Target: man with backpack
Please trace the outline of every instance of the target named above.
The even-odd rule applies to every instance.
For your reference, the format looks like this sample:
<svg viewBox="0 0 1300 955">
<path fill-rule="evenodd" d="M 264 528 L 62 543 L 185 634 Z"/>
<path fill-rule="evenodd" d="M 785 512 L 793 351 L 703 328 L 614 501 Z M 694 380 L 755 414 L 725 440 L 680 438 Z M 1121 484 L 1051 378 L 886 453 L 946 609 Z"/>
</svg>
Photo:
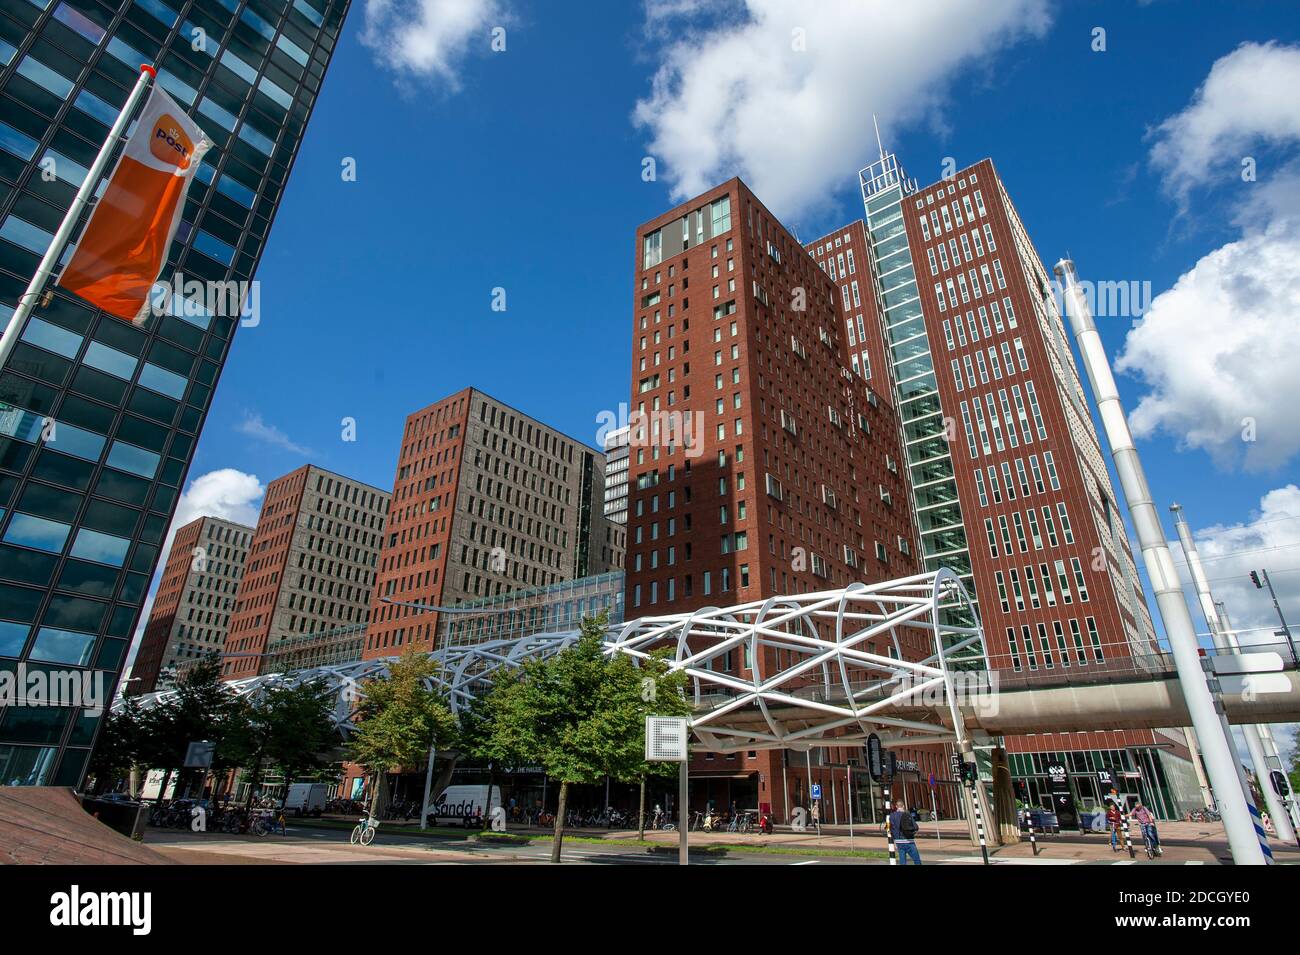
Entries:
<svg viewBox="0 0 1300 955">
<path fill-rule="evenodd" d="M 919 827 L 912 813 L 908 812 L 903 800 L 895 802 L 895 811 L 890 813 L 888 822 L 893 840 L 896 846 L 900 865 L 906 865 L 910 856 L 916 865 L 921 865 L 922 861 L 915 840 Z"/>
</svg>

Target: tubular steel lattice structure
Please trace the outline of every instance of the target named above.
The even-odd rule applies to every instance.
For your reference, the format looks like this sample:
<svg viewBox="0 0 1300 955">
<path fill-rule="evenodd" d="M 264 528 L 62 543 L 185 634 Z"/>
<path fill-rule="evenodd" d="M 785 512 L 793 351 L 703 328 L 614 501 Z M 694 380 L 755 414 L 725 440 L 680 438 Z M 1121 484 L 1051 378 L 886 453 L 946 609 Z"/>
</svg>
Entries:
<svg viewBox="0 0 1300 955">
<path fill-rule="evenodd" d="M 954 672 L 987 668 L 983 637 L 971 598 L 956 573 L 944 569 L 876 584 L 855 583 L 841 589 L 778 597 L 722 608 L 705 608 L 684 614 L 644 617 L 608 629 L 605 652 L 641 659 L 667 648 L 669 669 L 686 673 L 694 701 L 693 731 L 702 749 L 719 752 L 765 748 L 858 745 L 875 731 L 885 743 L 963 741 L 965 733 L 953 681 Z M 441 667 L 431 686 L 444 692 L 456 712 L 498 671 L 559 652 L 579 639 L 577 630 L 442 648 L 431 654 Z M 367 680 L 387 675 L 390 657 L 251 677 L 228 684 L 237 695 L 255 695 L 270 687 L 320 681 L 336 694 L 336 727 L 349 733 Z M 140 697 L 143 706 L 152 706 L 176 693 L 170 689 Z M 904 645 L 932 648 L 919 660 L 905 660 Z M 744 667 L 735 667 L 737 652 L 744 655 Z"/>
</svg>

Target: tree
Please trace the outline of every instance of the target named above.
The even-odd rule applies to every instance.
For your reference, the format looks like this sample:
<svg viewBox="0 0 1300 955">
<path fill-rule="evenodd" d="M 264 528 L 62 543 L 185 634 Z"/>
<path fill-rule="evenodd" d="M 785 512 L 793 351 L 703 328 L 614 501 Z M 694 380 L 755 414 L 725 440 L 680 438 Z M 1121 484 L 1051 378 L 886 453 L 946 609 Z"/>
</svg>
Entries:
<svg viewBox="0 0 1300 955">
<path fill-rule="evenodd" d="M 296 776 L 325 764 L 327 755 L 340 742 L 333 724 L 333 702 L 327 688 L 319 680 L 292 686 L 272 686 L 244 707 L 238 729 L 227 735 L 217 752 L 217 760 L 224 766 L 243 766 L 250 770 L 249 801 L 260 781 L 263 768 L 268 765 L 281 771 L 286 789 Z"/>
<path fill-rule="evenodd" d="M 183 795 L 188 780 L 182 767 L 189 743 L 206 739 L 220 746 L 227 734 L 239 731 L 242 704 L 220 679 L 220 664 L 214 657 L 198 661 L 177 684 L 175 695 L 143 712 L 140 722 L 140 762 L 146 766 L 165 770 L 159 797 L 164 794 L 173 771 L 180 769 L 182 773 L 177 789 L 178 796 Z"/>
<path fill-rule="evenodd" d="M 640 721 L 643 733 L 645 716 L 690 716 L 691 708 L 686 693 L 687 677 L 682 671 L 669 672 L 667 660 L 670 651 L 665 649 L 654 653 L 650 659 L 643 662 L 640 668 L 640 695 L 643 706 Z M 647 782 L 650 777 L 675 777 L 681 771 L 678 763 L 640 760 L 634 765 L 631 775 L 623 780 L 639 782 L 638 838 L 644 840 L 646 809 L 645 803 Z M 644 753 L 644 741 L 642 741 L 642 756 Z"/>
<path fill-rule="evenodd" d="M 458 748 L 468 758 L 488 765 L 488 794 L 483 823 L 486 828 L 490 823 L 492 788 L 499 772 L 516 770 L 528 763 L 527 753 L 520 747 L 520 741 L 494 730 L 491 696 L 501 685 L 516 682 L 509 671 L 498 671 L 489 688 L 484 692 L 476 694 L 460 709 Z"/>
<path fill-rule="evenodd" d="M 273 727 L 267 754 L 271 765 L 280 771 L 286 787 L 297 777 L 326 765 L 329 761 L 329 756 L 341 741 L 334 724 L 334 697 L 323 683 L 314 681 L 279 690 L 271 696 L 266 717 Z"/>
<path fill-rule="evenodd" d="M 644 715 L 686 705 L 680 694 L 664 686 L 647 693 L 644 675 L 629 656 L 605 654 L 604 639 L 608 616 L 604 611 L 597 617 L 583 619 L 578 642 L 552 657 L 528 661 L 512 678 L 500 681 L 489 695 L 487 707 L 495 747 L 541 765 L 546 773 L 560 782 L 551 861 L 560 862 L 570 784 L 597 784 L 606 774 L 620 779 L 635 778 L 644 765 Z M 661 660 L 657 675 L 679 689 L 679 676 L 668 678 Z"/>
<path fill-rule="evenodd" d="M 365 697 L 358 711 L 359 722 L 347 747 L 349 757 L 375 778 L 370 811 L 373 816 L 377 812 L 381 783 L 386 773 L 398 771 L 405 767 L 423 765 L 431 748 L 448 748 L 456 738 L 455 719 L 439 694 L 426 686 L 426 682 L 437 674 L 439 665 L 426 654 L 408 647 L 407 651 L 389 666 L 389 676 L 368 681 L 364 687 Z"/>
<path fill-rule="evenodd" d="M 88 768 L 89 774 L 94 777 L 94 793 L 100 794 L 113 785 L 137 763 L 140 744 L 142 715 L 138 701 L 132 698 L 127 698 L 118 712 L 106 711 L 103 715 L 103 723 Z"/>
</svg>

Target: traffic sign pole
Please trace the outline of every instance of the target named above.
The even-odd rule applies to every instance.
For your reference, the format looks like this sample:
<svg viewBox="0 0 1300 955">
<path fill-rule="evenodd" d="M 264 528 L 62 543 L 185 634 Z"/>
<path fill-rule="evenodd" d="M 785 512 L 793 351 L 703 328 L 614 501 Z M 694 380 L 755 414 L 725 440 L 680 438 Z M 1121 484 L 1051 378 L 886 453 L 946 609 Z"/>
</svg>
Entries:
<svg viewBox="0 0 1300 955">
<path fill-rule="evenodd" d="M 892 835 L 892 825 L 890 819 L 893 809 L 890 787 L 887 783 L 882 786 L 885 812 L 884 816 L 889 860 L 889 865 L 893 866 L 898 864 L 897 853 L 897 848 Z"/>
</svg>

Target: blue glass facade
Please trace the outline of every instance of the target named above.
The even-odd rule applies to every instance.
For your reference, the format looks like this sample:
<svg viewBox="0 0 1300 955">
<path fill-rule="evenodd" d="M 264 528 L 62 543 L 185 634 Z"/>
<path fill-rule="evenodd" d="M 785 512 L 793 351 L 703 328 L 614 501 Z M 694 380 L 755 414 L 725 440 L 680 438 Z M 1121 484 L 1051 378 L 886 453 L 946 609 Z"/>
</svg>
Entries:
<svg viewBox="0 0 1300 955">
<path fill-rule="evenodd" d="M 115 685 L 239 317 L 188 304 L 134 325 L 100 312 L 55 286 L 51 300 L 34 311 L 0 377 L 0 671 L 90 670 Z M 350 0 L 4 0 L 0 13 L 0 328 L 7 322 L 143 64 L 156 64 L 159 83 L 215 141 L 193 183 L 164 274 L 207 283 L 251 281 L 346 14 Z M 78 785 L 100 721 L 79 708 L 11 705 L 0 709 L 0 783 Z"/>
</svg>

